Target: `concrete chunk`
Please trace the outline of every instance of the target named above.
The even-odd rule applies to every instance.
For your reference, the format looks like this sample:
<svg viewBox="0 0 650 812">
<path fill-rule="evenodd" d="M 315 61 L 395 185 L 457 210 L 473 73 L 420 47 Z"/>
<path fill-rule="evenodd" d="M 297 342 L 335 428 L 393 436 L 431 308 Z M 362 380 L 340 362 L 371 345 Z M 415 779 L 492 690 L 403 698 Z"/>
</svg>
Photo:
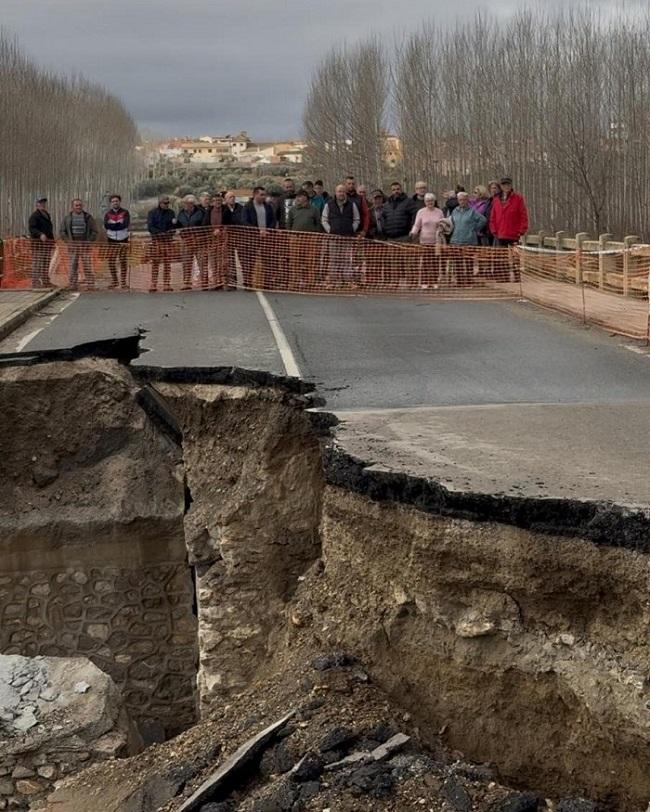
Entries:
<svg viewBox="0 0 650 812">
<path fill-rule="evenodd" d="M 410 741 L 410 737 L 408 735 L 401 733 L 397 733 L 383 744 L 373 750 L 371 753 L 372 758 L 376 761 L 380 761 L 384 760 L 394 753 L 401 749 Z"/>
</svg>

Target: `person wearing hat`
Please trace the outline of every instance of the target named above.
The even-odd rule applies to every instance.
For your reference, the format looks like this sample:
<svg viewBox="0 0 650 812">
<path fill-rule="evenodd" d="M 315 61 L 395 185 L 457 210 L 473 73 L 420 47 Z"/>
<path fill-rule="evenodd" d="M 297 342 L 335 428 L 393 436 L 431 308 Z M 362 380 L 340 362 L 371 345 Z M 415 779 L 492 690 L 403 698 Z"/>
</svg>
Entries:
<svg viewBox="0 0 650 812">
<path fill-rule="evenodd" d="M 288 283 L 290 289 L 312 287 L 315 282 L 315 275 L 316 259 L 321 242 L 307 235 L 322 232 L 321 223 L 321 216 L 317 208 L 311 204 L 307 190 L 301 188 L 296 194 L 295 203 L 289 211 L 287 219 L 287 229 L 294 233 L 289 236 L 288 267 L 289 275 Z"/>
<path fill-rule="evenodd" d="M 492 206 L 489 223 L 489 231 L 494 237 L 494 243 L 496 247 L 506 248 L 516 244 L 528 229 L 528 212 L 523 196 L 513 190 L 513 180 L 509 177 L 505 177 L 500 180 L 501 193 L 493 198 Z M 510 278 L 516 282 L 520 280 L 520 271 L 514 257 L 510 252 Z"/>
<path fill-rule="evenodd" d="M 52 220 L 47 209 L 47 197 L 36 197 L 35 204 L 35 210 L 29 217 L 28 228 L 32 243 L 32 288 L 39 288 L 52 286 L 49 277 L 49 269 L 55 245 Z"/>
<path fill-rule="evenodd" d="M 151 237 L 151 280 L 149 292 L 157 292 L 159 271 L 161 264 L 163 267 L 163 291 L 171 291 L 171 260 L 173 248 L 173 239 L 177 223 L 175 212 L 170 207 L 170 199 L 168 195 L 164 194 L 159 197 L 158 205 L 149 211 L 147 217 L 147 228 Z"/>
<path fill-rule="evenodd" d="M 366 268 L 365 281 L 368 287 L 379 287 L 382 279 L 382 266 L 385 260 L 385 247 L 378 242 L 385 240 L 385 236 L 382 218 L 382 212 L 386 202 L 386 197 L 381 189 L 374 189 L 371 194 L 371 201 L 369 207 L 369 221 L 368 242 L 365 248 Z"/>
</svg>

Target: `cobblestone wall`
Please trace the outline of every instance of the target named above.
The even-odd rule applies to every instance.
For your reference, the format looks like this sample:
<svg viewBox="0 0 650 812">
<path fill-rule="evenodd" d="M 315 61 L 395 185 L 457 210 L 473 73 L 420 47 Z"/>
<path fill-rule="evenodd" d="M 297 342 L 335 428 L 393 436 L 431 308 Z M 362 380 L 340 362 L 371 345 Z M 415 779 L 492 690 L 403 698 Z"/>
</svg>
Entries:
<svg viewBox="0 0 650 812">
<path fill-rule="evenodd" d="M 129 712 L 137 722 L 164 726 L 167 735 L 178 731 L 195 721 L 195 689 L 197 650 L 196 622 L 193 612 L 193 594 L 190 573 L 185 562 L 130 569 L 107 566 L 75 566 L 63 571 L 36 571 L 0 574 L 0 653 L 9 654 L 60 656 L 84 655 L 113 678 L 122 691 Z"/>
</svg>

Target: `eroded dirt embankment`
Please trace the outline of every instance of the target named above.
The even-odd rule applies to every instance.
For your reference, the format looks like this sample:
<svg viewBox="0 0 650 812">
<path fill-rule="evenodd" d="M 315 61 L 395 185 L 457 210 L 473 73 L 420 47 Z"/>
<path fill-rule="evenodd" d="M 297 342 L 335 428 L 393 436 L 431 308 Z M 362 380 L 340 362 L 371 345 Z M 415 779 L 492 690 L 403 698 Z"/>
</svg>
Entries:
<svg viewBox="0 0 650 812">
<path fill-rule="evenodd" d="M 650 797 L 650 713 L 648 628 L 650 576 L 647 557 L 631 551 L 599 546 L 587 541 L 537 534 L 507 525 L 430 516 L 406 506 L 373 502 L 335 487 L 326 489 L 321 527 L 324 573 L 302 585 L 291 611 L 310 619 L 287 636 L 308 636 L 315 644 L 340 645 L 360 655 L 380 684 L 422 722 L 422 729 L 445 730 L 444 741 L 475 759 L 496 763 L 504 777 L 519 783 L 558 792 L 585 791 L 600 798 L 614 797 L 621 808 L 640 806 Z"/>
<path fill-rule="evenodd" d="M 612 809 L 641 810 L 650 799 L 649 584 L 646 519 L 641 515 L 623 517 L 635 531 L 629 550 L 626 535 L 599 531 L 597 540 L 580 536 L 585 523 L 562 524 L 575 508 L 555 503 L 559 521 L 554 522 L 549 505 L 535 505 L 527 515 L 520 504 L 469 499 L 459 519 L 450 503 L 418 498 L 432 484 L 364 474 L 362 465 L 332 451 L 332 438 L 320 436 L 299 386 L 248 379 L 246 386 L 229 386 L 218 373 L 197 372 L 200 383 L 192 383 L 190 373 L 139 370 L 137 377 L 118 363 L 103 361 L 99 401 L 88 386 L 76 388 L 74 410 L 90 441 L 107 451 L 77 466 L 77 476 L 97 484 L 108 518 L 124 531 L 124 518 L 111 516 L 111 463 L 133 447 L 131 438 L 106 446 L 107 413 L 119 423 L 122 406 L 144 433 L 143 454 L 161 448 L 151 482 L 177 475 L 181 450 L 184 482 L 184 534 L 191 564 L 196 570 L 200 655 L 199 690 L 204 718 L 243 714 L 271 684 L 293 704 L 300 689 L 310 694 L 317 686 L 302 686 L 293 671 L 319 653 L 343 649 L 360 659 L 378 690 L 414 720 L 410 730 L 424 746 L 457 748 L 473 759 L 494 762 L 502 779 L 540 790 L 548 797 L 588 794 Z M 65 533 L 53 510 L 63 468 L 51 446 L 47 468 L 59 476 L 37 485 L 40 502 L 20 520 L 18 535 L 5 514 L 3 548 L 18 558 L 31 526 L 40 535 L 35 551 L 65 544 Z M 12 382 L 14 420 L 32 409 L 33 382 L 21 402 L 20 377 L 36 380 L 73 375 L 70 365 L 51 364 L 0 373 L 2 387 Z M 157 808 L 176 796 L 185 797 L 206 767 L 229 749 L 222 735 L 223 751 L 200 747 L 194 764 L 188 747 L 183 778 L 161 795 Z M 130 515 L 127 526 L 161 518 L 150 501 Z M 102 522 L 83 525 L 70 505 L 67 515 L 78 548 L 84 526 L 99 532 Z M 148 754 L 124 764 L 124 777 L 145 776 Z M 43 534 L 36 521 L 40 508 L 55 521 L 56 534 Z M 260 704 L 256 720 L 262 726 L 279 707 Z M 578 516 L 598 515 L 600 528 L 607 527 L 607 508 L 602 505 Z M 93 774 L 94 787 L 115 783 L 115 772 Z M 317 798 L 287 808 L 323 808 Z M 394 808 L 388 800 L 375 800 L 369 809 Z M 29 465 L 25 450 L 14 445 L 23 465 Z M 545 525 L 529 521 L 531 515 L 549 518 Z M 204 734 L 218 739 L 214 721 Z M 174 757 L 173 741 L 160 757 Z M 89 789 L 79 777 L 79 799 Z M 439 790 L 430 785 L 431 808 Z M 178 504 L 169 519 L 177 528 Z M 77 809 L 73 801 L 55 808 Z M 477 795 L 476 808 L 488 808 Z"/>
<path fill-rule="evenodd" d="M 445 730 L 445 742 L 476 759 L 496 763 L 505 779 L 557 794 L 584 792 L 626 809 L 647 803 L 650 793 L 650 743 L 648 622 L 650 618 L 650 581 L 641 515 L 610 513 L 635 531 L 606 535 L 607 507 L 600 504 L 589 513 L 574 504 L 559 505 L 554 521 L 547 506 L 508 506 L 500 499 L 493 506 L 497 518 L 515 517 L 519 524 L 486 520 L 492 506 L 476 500 L 486 517 L 480 522 L 420 510 L 377 497 L 378 483 L 372 480 L 372 499 L 363 493 L 363 473 L 353 481 L 355 493 L 326 481 L 344 482 L 340 454 L 326 453 L 323 472 L 316 437 L 304 413 L 304 398 L 267 389 L 257 390 L 157 383 L 156 388 L 180 421 L 193 502 L 186 518 L 188 548 L 195 559 L 203 559 L 199 585 L 202 667 L 200 683 L 204 711 L 231 700 L 240 688 L 282 664 L 296 646 L 308 651 L 344 649 L 358 655 L 384 690 L 418 719 L 425 731 Z M 544 532 L 530 528 L 530 516 L 549 516 Z M 597 543 L 578 535 L 597 532 L 586 516 L 598 515 Z M 556 526 L 568 528 L 565 536 L 547 531 Z M 407 503 L 410 482 L 399 496 Z"/>
</svg>

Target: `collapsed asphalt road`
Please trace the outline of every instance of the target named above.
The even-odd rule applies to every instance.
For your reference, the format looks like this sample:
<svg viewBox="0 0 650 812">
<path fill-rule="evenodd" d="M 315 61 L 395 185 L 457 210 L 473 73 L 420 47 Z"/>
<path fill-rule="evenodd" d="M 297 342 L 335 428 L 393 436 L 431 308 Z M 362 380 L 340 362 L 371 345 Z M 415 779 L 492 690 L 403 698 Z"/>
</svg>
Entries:
<svg viewBox="0 0 650 812">
<path fill-rule="evenodd" d="M 641 474 L 650 449 L 650 392 L 649 359 L 643 350 L 595 328 L 516 302 L 444 302 L 383 298 L 271 295 L 261 298 L 251 292 L 155 295 L 102 293 L 80 296 L 54 319 L 34 317 L 20 334 L 26 349 L 51 349 L 116 335 L 138 327 L 146 331 L 141 345 L 146 351 L 134 364 L 169 366 L 230 366 L 285 375 L 288 356 L 304 380 L 315 384 L 328 409 L 349 422 L 339 436 L 362 458 L 440 480 L 453 489 L 506 492 L 524 495 L 603 499 L 636 506 L 648 504 Z"/>
</svg>

